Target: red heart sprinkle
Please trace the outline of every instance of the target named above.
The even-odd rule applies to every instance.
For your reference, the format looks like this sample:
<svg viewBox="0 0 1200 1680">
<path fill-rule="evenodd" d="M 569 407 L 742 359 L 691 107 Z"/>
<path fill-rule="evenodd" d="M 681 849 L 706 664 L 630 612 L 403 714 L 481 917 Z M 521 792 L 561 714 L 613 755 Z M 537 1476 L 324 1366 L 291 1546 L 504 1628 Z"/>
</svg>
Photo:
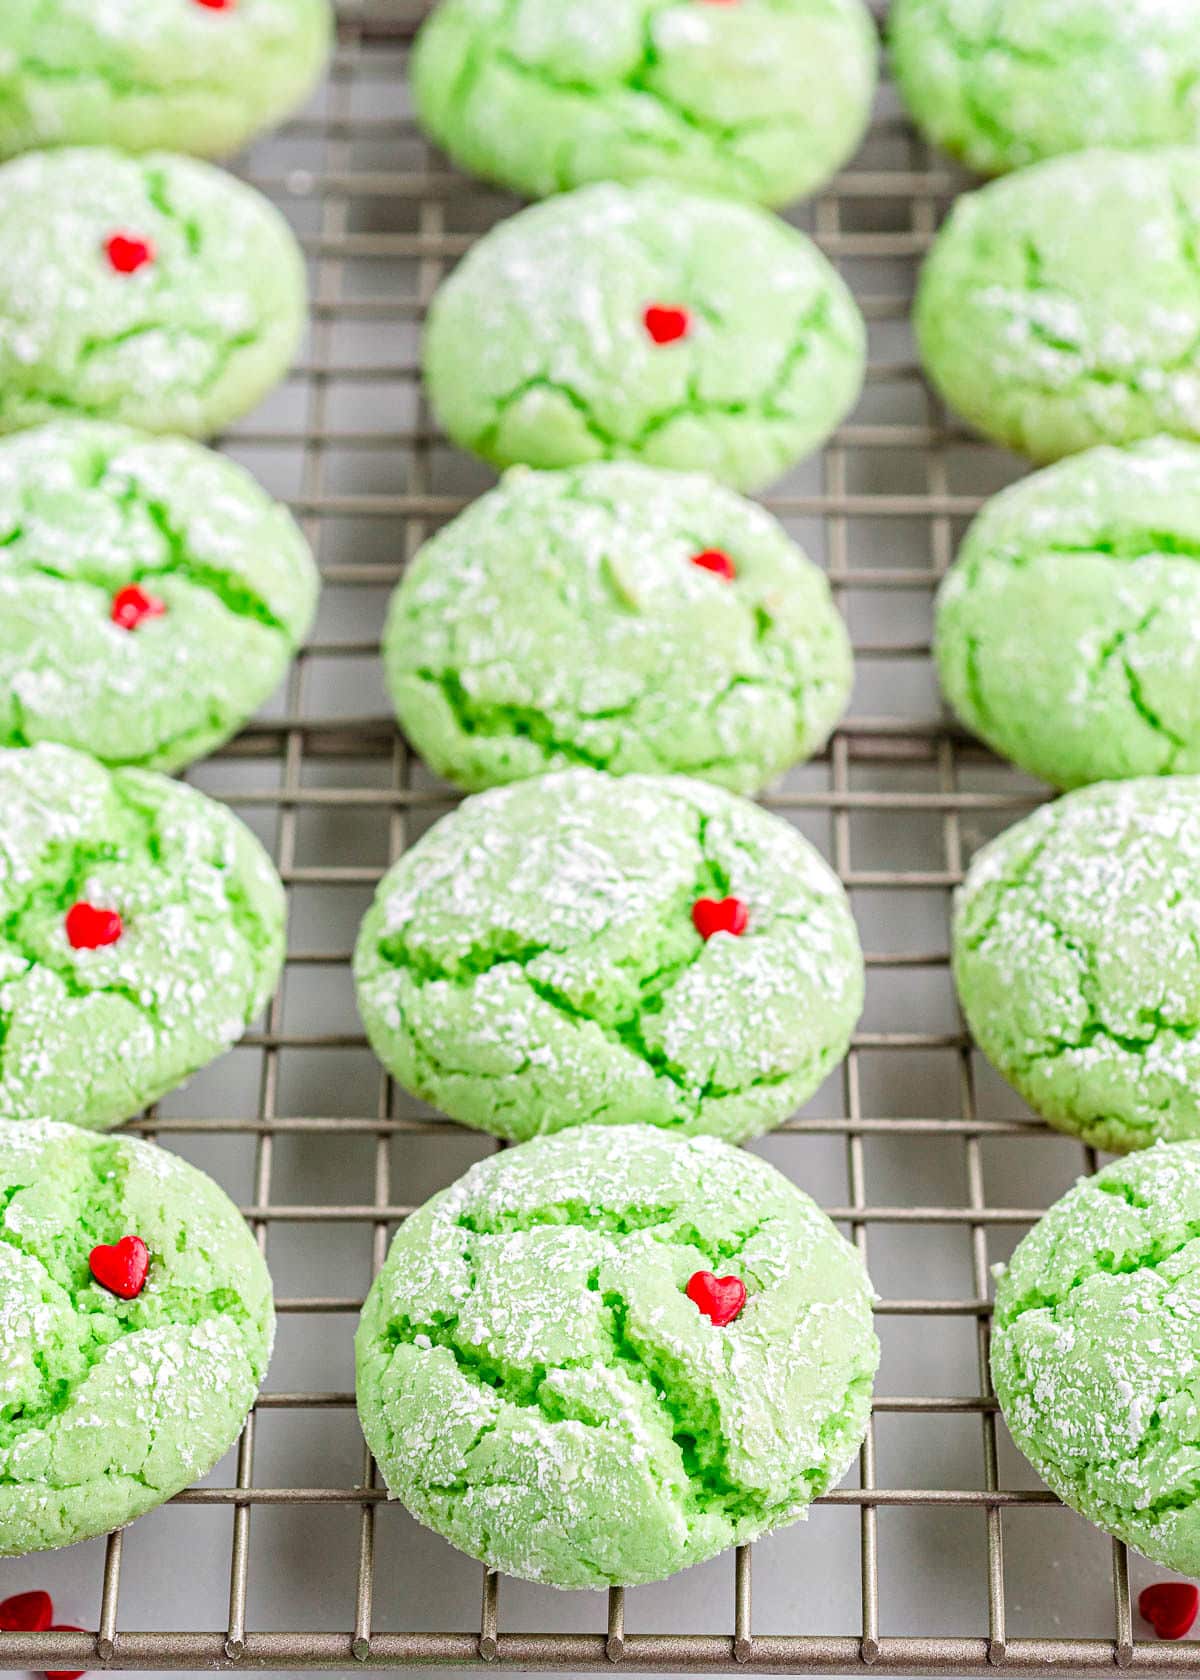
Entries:
<svg viewBox="0 0 1200 1680">
<path fill-rule="evenodd" d="M 720 1278 L 708 1271 L 697 1271 L 688 1281 L 686 1293 L 702 1313 L 706 1314 L 716 1327 L 725 1327 L 738 1317 L 746 1301 L 746 1287 L 740 1279 L 731 1275 Z"/>
<path fill-rule="evenodd" d="M 736 576 L 736 569 L 732 560 L 723 550 L 709 549 L 691 556 L 691 564 L 715 574 L 728 582 L 732 582 Z"/>
<path fill-rule="evenodd" d="M 196 0 L 196 3 L 211 10 L 221 11 L 222 10 L 233 10 L 237 0 Z"/>
<path fill-rule="evenodd" d="M 118 912 L 97 907 L 82 901 L 71 907 L 65 918 L 65 929 L 68 941 L 74 949 L 96 949 L 113 944 L 121 938 L 123 931 L 123 922 Z"/>
<path fill-rule="evenodd" d="M 746 931 L 749 920 L 749 911 L 744 902 L 734 896 L 721 900 L 702 898 L 696 901 L 692 910 L 692 917 L 695 928 L 703 940 L 707 941 L 718 933 L 727 933 L 738 937 Z"/>
<path fill-rule="evenodd" d="M 1142 1591 L 1138 1600 L 1139 1613 L 1153 1627 L 1160 1638 L 1174 1640 L 1183 1638 L 1191 1629 L 1200 1610 L 1200 1590 L 1190 1582 L 1164 1581 L 1153 1584 Z"/>
<path fill-rule="evenodd" d="M 53 1617 L 53 1607 L 50 1595 L 43 1590 L 32 1590 L 11 1596 L 0 1602 L 0 1630 L 16 1632 L 43 1632 L 50 1628 Z"/>
<path fill-rule="evenodd" d="M 46 1671 L 46 1680 L 82 1680 L 87 1671 Z M 72 1624 L 54 1624 L 50 1631 L 63 1631 L 86 1632 L 89 1631 Z"/>
<path fill-rule="evenodd" d="M 105 246 L 106 255 L 113 269 L 122 275 L 130 275 L 155 260 L 154 247 L 148 241 L 127 235 L 118 234 L 110 237 Z"/>
<path fill-rule="evenodd" d="M 127 631 L 135 630 L 145 619 L 163 616 L 167 610 L 165 602 L 159 598 L 147 593 L 136 584 L 126 586 L 116 593 L 112 599 L 110 615 L 113 623 Z"/>
<path fill-rule="evenodd" d="M 665 345 L 684 338 L 689 332 L 691 323 L 689 314 L 685 309 L 672 306 L 651 305 L 644 311 L 643 322 L 646 330 L 656 344 Z"/>
<path fill-rule="evenodd" d="M 146 1244 L 138 1235 L 127 1235 L 114 1245 L 98 1245 L 89 1254 L 89 1267 L 96 1281 L 122 1299 L 132 1299 L 139 1295 L 145 1283 L 149 1266 L 149 1254 Z"/>
</svg>

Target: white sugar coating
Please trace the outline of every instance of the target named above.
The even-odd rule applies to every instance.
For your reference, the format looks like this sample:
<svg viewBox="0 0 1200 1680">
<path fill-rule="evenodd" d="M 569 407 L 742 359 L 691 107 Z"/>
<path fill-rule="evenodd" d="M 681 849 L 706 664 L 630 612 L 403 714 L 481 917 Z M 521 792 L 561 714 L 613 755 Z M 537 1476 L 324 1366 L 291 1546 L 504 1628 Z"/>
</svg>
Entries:
<svg viewBox="0 0 1200 1680">
<path fill-rule="evenodd" d="M 1112 1164 L 1067 1192 L 1021 1243 L 998 1284 L 991 1365 L 997 1393 L 1014 1439 L 1059 1496 L 1094 1522 L 1156 1560 L 1186 1575 L 1200 1575 L 1200 1143 L 1160 1145 Z"/>
<path fill-rule="evenodd" d="M 61 1546 L 122 1526 L 205 1474 L 233 1442 L 264 1376 L 275 1334 L 269 1275 L 246 1224 L 223 1192 L 200 1171 L 147 1142 L 127 1137 L 105 1139 L 42 1119 L 0 1125 L 0 1556 Z M 142 1292 L 126 1303 L 96 1281 L 88 1262 L 93 1246 L 115 1244 L 128 1235 L 141 1236 L 149 1251 L 149 1268 Z"/>
<path fill-rule="evenodd" d="M 515 1139 L 587 1121 L 643 1121 L 740 1140 L 774 1125 L 815 1089 L 844 1053 L 863 998 L 863 959 L 844 890 L 820 856 L 791 825 L 718 788 L 681 777 L 611 776 L 575 769 L 475 795 L 437 825 L 387 874 L 361 930 L 355 957 L 359 1003 L 374 1049 L 403 1085 L 463 1122 Z M 698 899 L 741 900 L 750 920 L 742 937 L 720 932 L 704 943 L 692 922 Z"/>
<path fill-rule="evenodd" d="M 285 904 L 279 877 L 256 838 L 229 811 L 197 792 L 148 771 L 107 771 L 89 757 L 61 746 L 0 750 L 0 1122 L 46 1114 L 103 1130 L 129 1118 L 233 1044 L 266 1003 L 283 965 Z M 98 949 L 73 949 L 66 932 L 66 913 L 78 902 L 117 912 L 123 924 L 120 939 Z"/>
</svg>

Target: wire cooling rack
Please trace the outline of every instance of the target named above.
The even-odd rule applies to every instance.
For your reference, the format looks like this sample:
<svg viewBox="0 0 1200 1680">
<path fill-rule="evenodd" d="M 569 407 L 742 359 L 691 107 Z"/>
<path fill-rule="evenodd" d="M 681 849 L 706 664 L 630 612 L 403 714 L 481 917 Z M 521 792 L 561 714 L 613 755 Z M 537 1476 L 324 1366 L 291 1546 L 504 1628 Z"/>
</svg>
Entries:
<svg viewBox="0 0 1200 1680">
<path fill-rule="evenodd" d="M 385 1502 L 355 1424 L 351 1342 L 358 1306 L 399 1219 L 491 1146 L 394 1093 L 365 1047 L 354 1009 L 348 962 L 355 929 L 380 873 L 453 801 L 410 757 L 388 714 L 377 657 L 385 597 L 419 543 L 489 481 L 434 434 L 418 390 L 420 320 L 435 286 L 476 235 L 515 205 L 451 172 L 418 138 L 405 96 L 406 55 L 422 4 L 344 6 L 332 75 L 310 113 L 252 153 L 246 173 L 285 207 L 313 264 L 314 326 L 303 361 L 286 387 L 226 444 L 297 510 L 317 549 L 326 583 L 318 628 L 276 708 L 191 779 L 231 803 L 271 846 L 292 900 L 286 980 L 259 1031 L 138 1128 L 210 1169 L 242 1204 L 269 1257 L 279 1294 L 280 1340 L 270 1380 L 235 1452 L 202 1484 L 108 1541 L 2 1565 L 3 1590 L 51 1584 L 60 1616 L 85 1623 L 88 1634 L 0 1635 L 0 1667 L 290 1670 L 431 1665 L 599 1670 L 962 1673 L 987 1669 L 1105 1674 L 1114 1668 L 1198 1670 L 1200 1647 L 1135 1639 L 1127 1555 L 1056 1503 L 1012 1451 L 987 1379 L 989 1268 L 1093 1156 L 1031 1121 L 973 1053 L 955 1009 L 946 956 L 950 896 L 972 847 L 1031 808 L 1042 792 L 961 739 L 940 715 L 929 655 L 932 591 L 951 559 L 962 522 L 1020 466 L 955 430 L 919 380 L 906 323 L 916 265 L 959 181 L 918 143 L 886 88 L 870 139 L 850 169 L 797 217 L 850 279 L 871 325 L 871 370 L 863 403 L 826 450 L 778 487 L 768 503 L 828 569 L 857 643 L 858 681 L 852 713 L 821 760 L 792 774 L 768 801 L 822 846 L 851 892 L 869 955 L 868 1011 L 845 1066 L 804 1111 L 758 1148 L 820 1198 L 865 1254 L 878 1288 L 883 1360 L 872 1428 L 854 1475 L 791 1530 L 655 1588 L 564 1596 L 484 1574 Z"/>
</svg>

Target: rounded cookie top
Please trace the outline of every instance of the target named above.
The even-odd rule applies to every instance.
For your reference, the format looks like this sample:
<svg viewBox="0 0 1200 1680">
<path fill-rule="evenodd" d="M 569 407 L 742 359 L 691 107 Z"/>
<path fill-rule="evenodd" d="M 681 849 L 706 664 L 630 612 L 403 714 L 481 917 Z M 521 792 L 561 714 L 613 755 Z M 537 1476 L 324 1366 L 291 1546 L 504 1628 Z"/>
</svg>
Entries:
<svg viewBox="0 0 1200 1680">
<path fill-rule="evenodd" d="M 477 244 L 433 299 L 423 357 L 431 401 L 451 438 L 497 465 L 568 466 L 605 458 L 633 458 L 656 466 L 705 470 L 740 489 L 762 486 L 822 441 L 852 407 L 863 381 L 865 330 L 853 298 L 836 272 L 806 237 L 758 207 L 681 191 L 666 184 L 595 185 L 530 208 L 496 227 Z"/>
<path fill-rule="evenodd" d="M 1010 829 L 977 854 L 958 898 L 954 931 L 954 968 L 962 1005 L 975 1038 L 994 1065 L 1039 1112 L 1057 1126 L 1103 1148 L 1124 1151 L 1156 1141 L 1200 1136 L 1200 900 L 1194 889 L 1200 867 L 1200 778 L 1178 777 L 1099 784 L 1070 794 Z"/>
<path fill-rule="evenodd" d="M 101 1131 L 128 1119 L 233 1044 L 263 1007 L 279 976 L 284 946 L 284 895 L 278 877 L 256 838 L 224 807 L 174 780 L 139 770 L 108 771 L 86 755 L 58 745 L 0 751 L 0 1122 L 47 1114 Z"/>
<path fill-rule="evenodd" d="M 845 1471 L 865 1432 L 878 1354 L 870 1282 L 858 1255 L 811 1200 L 764 1161 L 711 1139 L 678 1140 L 633 1125 L 612 1131 L 589 1128 L 533 1142 L 480 1163 L 405 1222 L 366 1303 L 356 1340 L 358 1412 L 389 1489 L 417 1518 L 493 1569 L 564 1588 L 655 1581 L 795 1519 Z"/>
<path fill-rule="evenodd" d="M 0 1555 L 61 1547 L 123 1526 L 205 1475 L 234 1442 L 265 1375 L 275 1332 L 270 1277 L 244 1220 L 220 1188 L 193 1166 L 141 1139 L 100 1138 L 68 1126 L 35 1119 L 0 1129 Z M 141 1239 L 149 1266 L 142 1268 L 93 1250 L 118 1248 L 130 1238 Z"/>
<path fill-rule="evenodd" d="M 212 749 L 236 731 L 273 690 L 312 620 L 318 577 L 307 543 L 292 518 L 235 463 L 190 441 L 151 437 L 108 422 L 60 421 L 0 441 L 0 744 L 12 746 L 53 739 L 88 751 L 107 763 L 175 770 Z"/>
<path fill-rule="evenodd" d="M 1197 240 L 1200 235 L 1200 148 L 1160 147 L 1138 152 L 1099 150 L 1063 157 L 1012 175 L 958 199 L 922 271 L 914 321 L 926 371 L 947 401 L 983 433 L 1038 460 L 1049 461 L 1099 443 L 1126 443 L 1159 433 L 1200 438 L 1200 284 L 1197 279 Z"/>
<path fill-rule="evenodd" d="M 418 552 L 393 600 L 384 641 L 385 666 L 402 724 L 429 764 L 451 780 L 474 789 L 580 763 L 614 772 L 679 771 L 704 777 L 748 794 L 824 744 L 845 704 L 853 671 L 848 637 L 823 576 L 767 513 L 704 477 L 668 473 L 632 464 L 601 463 L 555 474 L 516 469 Z"/>
<path fill-rule="evenodd" d="M 1200 139 L 1200 15 L 1190 0 L 1005 0 L 981 7 L 978 0 L 894 0 L 888 20 L 892 65 L 907 107 L 926 135 L 982 174 L 999 174 L 1064 153 L 1091 147 L 1189 143 Z"/>
<path fill-rule="evenodd" d="M 0 432 L 61 418 L 62 412 L 123 422 L 147 429 L 209 436 L 253 407 L 284 376 L 298 344 L 306 317 L 306 272 L 296 239 L 279 213 L 260 193 L 207 164 L 158 152 L 137 159 L 103 147 L 31 153 L 0 167 Z"/>
<path fill-rule="evenodd" d="M 1197 1383 L 1200 1365 L 1200 1143 L 1161 1145 L 1112 1164 L 1074 1186 L 1020 1243 L 997 1288 L 992 1340 L 992 1379 L 1013 1438 L 1060 1499 L 1147 1556 L 1188 1576 L 1200 1574 L 1200 1523 Z"/>
<path fill-rule="evenodd" d="M 473 796 L 436 826 L 387 873 L 360 932 L 355 962 L 360 1007 L 374 1050 L 403 1086 L 464 1123 L 516 1140 L 588 1122 L 646 1121 L 690 1133 L 709 1132 L 737 1141 L 768 1129 L 808 1097 L 844 1054 L 863 1002 L 863 960 L 846 896 L 833 873 L 795 828 L 721 789 L 684 778 L 616 777 L 574 769 Z"/>
<path fill-rule="evenodd" d="M 53 0 L 6 0 L 0 12 L 0 156 L 42 146 L 108 144 L 131 153 L 164 148 L 211 157 L 235 151 L 256 133 L 277 123 L 305 98 L 324 65 L 333 33 L 330 0 Z"/>
<path fill-rule="evenodd" d="M 430 135 L 464 167 L 536 198 L 603 179 L 627 182 L 652 177 L 772 204 L 784 203 L 821 186 L 855 150 L 867 125 L 876 79 L 878 48 L 875 26 L 861 0 L 774 0 L 774 4 L 698 5 L 695 0 L 620 0 L 603 8 L 582 0 L 441 0 L 417 38 L 412 84 L 418 112 Z"/>
</svg>

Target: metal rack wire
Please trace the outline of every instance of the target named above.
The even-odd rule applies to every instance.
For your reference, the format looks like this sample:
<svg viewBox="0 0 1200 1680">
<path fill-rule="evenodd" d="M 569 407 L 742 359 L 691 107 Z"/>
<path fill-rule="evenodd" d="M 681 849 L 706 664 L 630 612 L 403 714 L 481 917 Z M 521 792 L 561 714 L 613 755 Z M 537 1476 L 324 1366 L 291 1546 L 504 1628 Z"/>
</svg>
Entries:
<svg viewBox="0 0 1200 1680">
<path fill-rule="evenodd" d="M 987 1374 L 989 1268 L 1091 1155 L 1044 1133 L 982 1071 L 953 1009 L 946 952 L 947 906 L 970 847 L 1032 806 L 1040 792 L 969 745 L 940 717 L 929 668 L 930 601 L 964 519 L 1019 467 L 953 429 L 921 383 L 905 327 L 915 268 L 958 181 L 904 126 L 888 96 L 863 154 L 800 219 L 849 276 L 872 327 L 868 393 L 817 463 L 790 478 L 768 503 L 825 563 L 854 630 L 860 679 L 854 710 L 820 761 L 794 774 L 767 802 L 799 823 L 830 855 L 864 923 L 873 1003 L 838 1079 L 767 1147 L 803 1183 L 817 1162 L 830 1212 L 851 1233 L 876 1275 L 885 1356 L 872 1430 L 861 1454 L 858 1483 L 827 1494 L 808 1529 L 843 1509 L 856 1516 L 857 1609 L 839 1631 L 822 1631 L 822 1604 L 798 1604 L 795 1624 L 765 1632 L 755 1615 L 750 1548 L 712 1568 L 732 1569 L 732 1617 L 724 1631 L 643 1631 L 632 1593 L 587 1600 L 592 1631 L 522 1632 L 509 1625 L 499 1579 L 487 1574 L 465 1630 L 437 1632 L 391 1620 L 380 1604 L 379 1539 L 390 1518 L 368 1457 L 339 1485 L 295 1485 L 256 1474 L 256 1439 L 279 1415 L 353 1416 L 350 1388 L 267 1389 L 231 1462 L 177 1500 L 187 1556 L 195 1511 L 216 1507 L 230 1545 L 225 1624 L 207 1631 L 132 1625 L 124 1612 L 121 1533 L 101 1549 L 94 1633 L 0 1634 L 2 1668 L 291 1669 L 424 1665 L 681 1671 L 888 1672 L 1196 1670 L 1200 1648 L 1135 1640 L 1125 1551 L 1084 1531 L 1093 1573 L 1112 1570 L 1105 1630 L 1078 1635 L 1037 1598 L 1014 1618 L 1012 1521 L 1056 1505 L 1005 1449 Z M 449 1143 L 463 1134 L 396 1094 L 369 1058 L 347 1002 L 350 943 L 366 897 L 385 866 L 452 801 L 410 758 L 386 711 L 376 665 L 381 601 L 418 544 L 483 484 L 436 437 L 420 399 L 416 354 L 421 315 L 445 270 L 511 203 L 454 174 L 422 145 L 403 105 L 405 59 L 422 0 L 343 6 L 336 64 L 316 111 L 253 154 L 247 173 L 292 215 L 312 260 L 315 304 L 311 345 L 285 393 L 227 441 L 293 503 L 321 559 L 326 594 L 316 637 L 293 669 L 281 712 L 259 721 L 193 779 L 232 804 L 269 839 L 292 900 L 292 941 L 283 989 L 239 1053 L 243 1095 L 205 1110 L 205 1082 L 139 1127 L 185 1153 L 217 1149 L 223 1182 L 240 1198 L 276 1273 L 282 1326 L 337 1326 L 343 1344 L 396 1223 L 420 1197 L 397 1152 L 422 1139 L 432 1151 L 434 1182 L 448 1182 L 466 1163 Z M 264 1632 L 252 1616 L 256 1527 L 274 1507 L 355 1514 L 352 1596 L 324 1622 Z M 894 1632 L 883 1524 L 894 1513 L 963 1515 L 976 1533 L 969 1632 L 929 1624 Z M 886 1430 L 926 1420 L 941 1433 L 965 1421 L 975 1441 L 951 1455 L 954 1479 L 911 1485 L 890 1475 Z M 353 1289 L 324 1295 L 278 1251 L 287 1232 L 324 1244 L 342 1230 L 367 1236 Z M 281 1186 L 281 1152 L 320 1143 L 354 1163 L 364 1190 L 353 1200 L 331 1173 L 328 1196 L 292 1200 Z M 941 1393 L 933 1337 L 955 1336 L 966 1391 Z M 913 1393 L 891 1393 L 889 1370 L 911 1376 Z"/>
</svg>

